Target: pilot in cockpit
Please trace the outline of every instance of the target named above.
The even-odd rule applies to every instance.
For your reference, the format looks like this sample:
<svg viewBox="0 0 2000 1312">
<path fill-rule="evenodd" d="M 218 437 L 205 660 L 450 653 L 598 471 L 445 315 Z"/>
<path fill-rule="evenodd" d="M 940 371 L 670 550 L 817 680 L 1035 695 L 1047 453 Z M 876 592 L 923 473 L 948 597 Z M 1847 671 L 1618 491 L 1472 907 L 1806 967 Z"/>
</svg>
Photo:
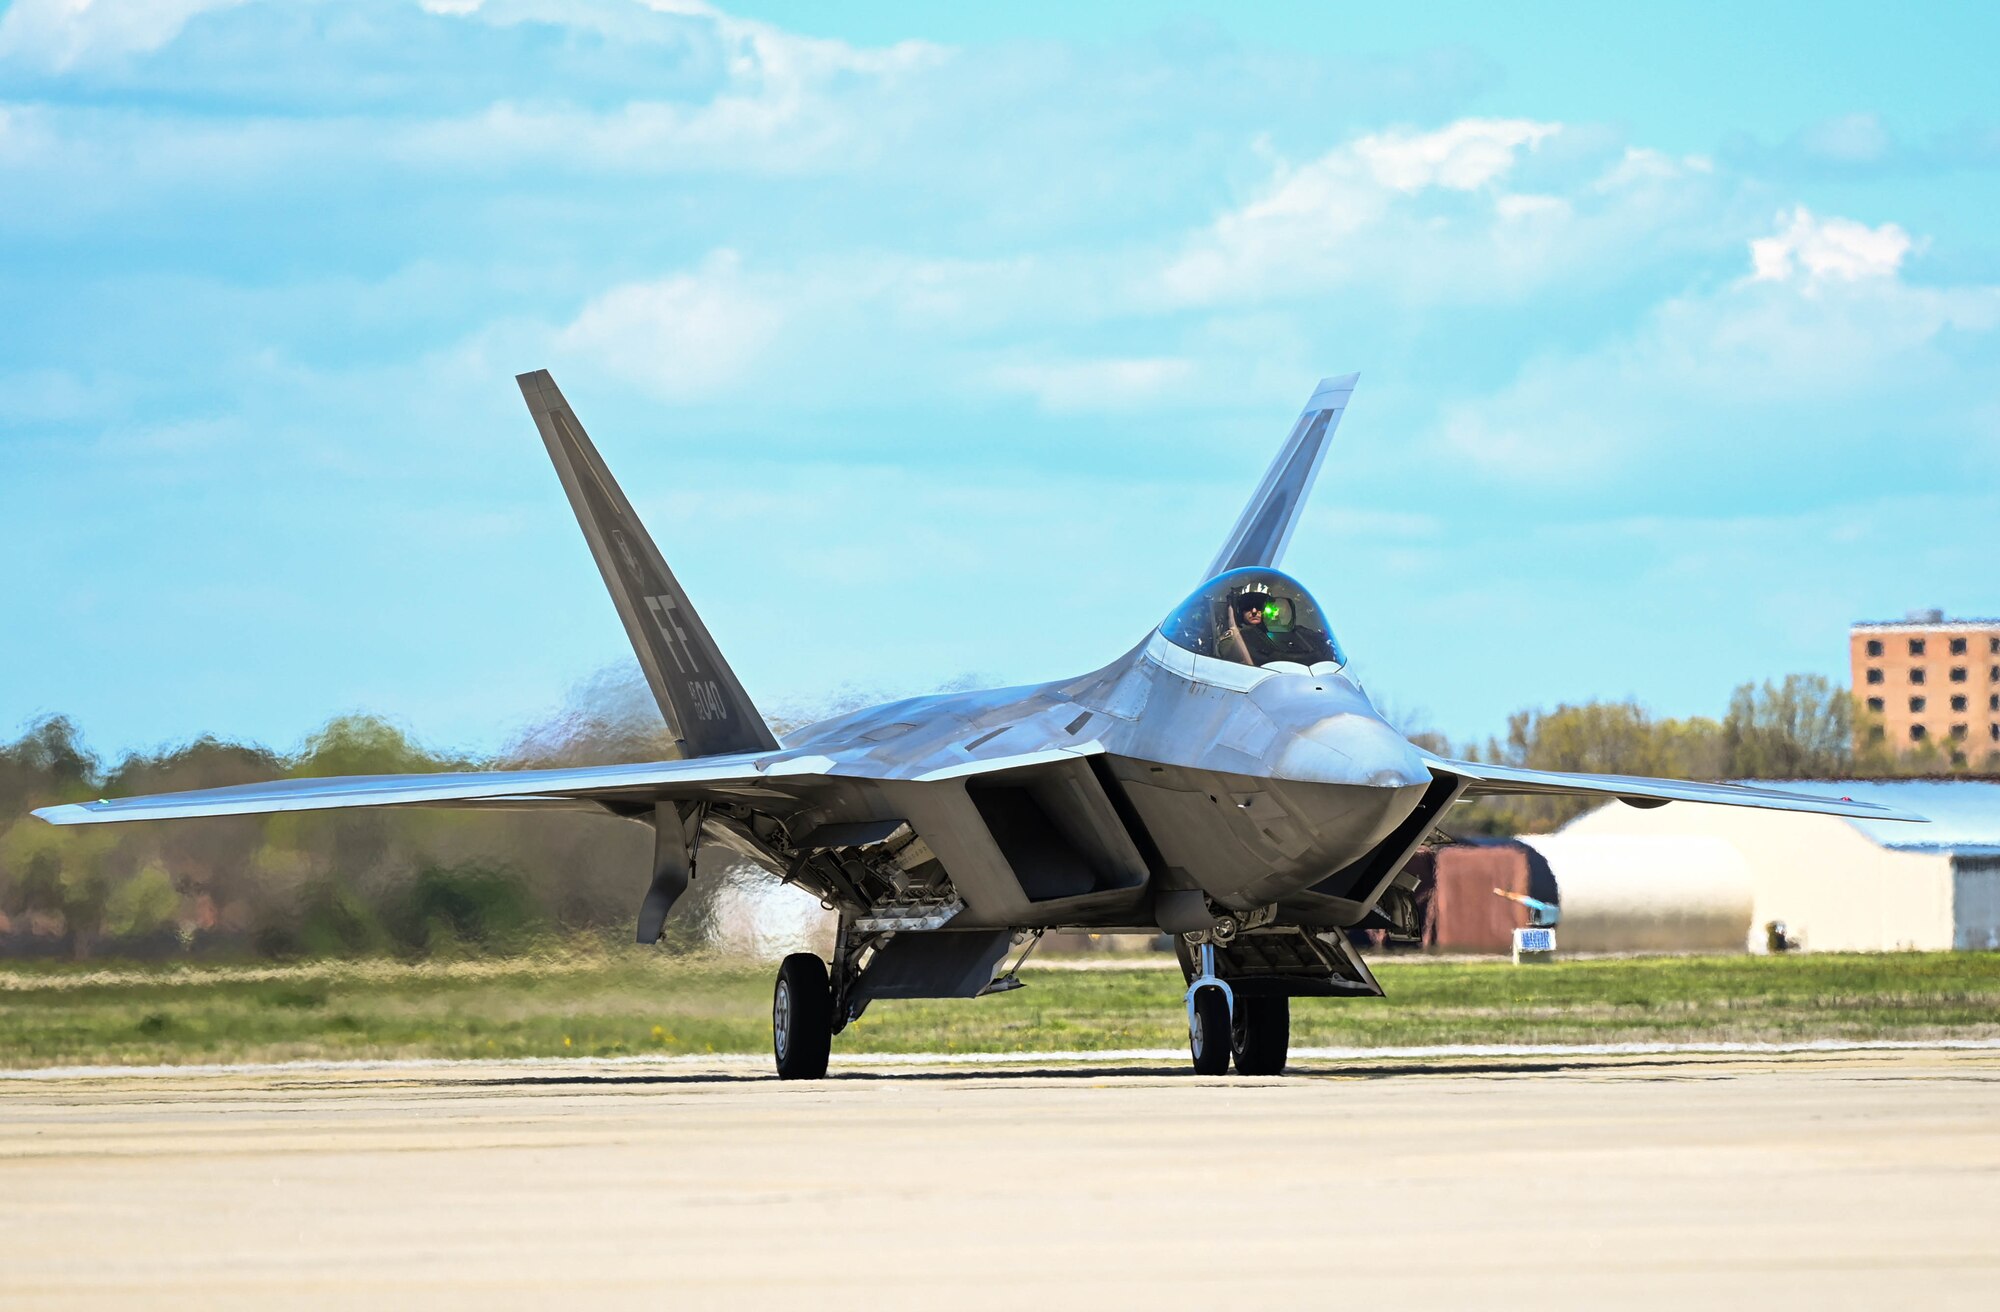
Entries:
<svg viewBox="0 0 2000 1312">
<path fill-rule="evenodd" d="M 1160 635 L 1172 644 L 1197 655 L 1253 668 L 1288 665 L 1301 674 L 1322 663 L 1346 663 L 1317 605 L 1297 582 L 1267 567 L 1244 567 L 1217 575 L 1184 602 L 1161 624 Z"/>
<path fill-rule="evenodd" d="M 1222 659 L 1236 661 L 1252 666 L 1260 666 L 1280 656 L 1279 644 L 1269 630 L 1268 624 L 1277 608 L 1269 593 L 1246 589 L 1230 599 L 1227 624 L 1217 638 L 1216 653 Z"/>
</svg>

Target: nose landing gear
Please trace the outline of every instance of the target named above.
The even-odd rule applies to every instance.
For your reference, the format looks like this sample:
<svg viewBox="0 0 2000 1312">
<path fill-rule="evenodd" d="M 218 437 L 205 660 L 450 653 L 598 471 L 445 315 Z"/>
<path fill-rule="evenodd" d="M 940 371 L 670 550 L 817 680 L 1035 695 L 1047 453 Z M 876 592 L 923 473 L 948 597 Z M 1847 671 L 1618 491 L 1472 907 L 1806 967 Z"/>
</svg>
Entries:
<svg viewBox="0 0 2000 1312">
<path fill-rule="evenodd" d="M 1249 1076 L 1274 1076 L 1284 1073 L 1289 1050 L 1289 996 L 1255 991 L 1246 995 L 1217 975 L 1217 944 L 1205 940 L 1196 946 L 1192 955 L 1183 957 L 1191 975 L 1187 995 L 1190 1053 L 1196 1075 L 1225 1075 L 1233 1060 L 1238 1074 Z M 1236 979 L 1245 988 L 1271 988 L 1271 981 Z"/>
<path fill-rule="evenodd" d="M 1201 1075 L 1219 1075 L 1227 1073 L 1231 1057 L 1230 1039 L 1235 1001 L 1231 987 L 1219 978 L 1215 971 L 1216 956 L 1214 944 L 1205 940 L 1197 948 L 1197 970 L 1189 984 L 1186 996 L 1191 1060 L 1195 1073 Z"/>
<path fill-rule="evenodd" d="M 1220 987 L 1206 987 L 1197 992 L 1189 1006 L 1190 1052 L 1195 1073 L 1201 1075 L 1225 1075 L 1229 1068 L 1231 1053 L 1228 1038 L 1231 1027 L 1231 1009 L 1228 997 Z"/>
<path fill-rule="evenodd" d="M 818 1079 L 826 1076 L 832 1037 L 832 994 L 826 964 L 812 953 L 795 953 L 786 957 L 780 965 L 773 996 L 773 1044 L 777 1070 L 780 1079 Z"/>
</svg>

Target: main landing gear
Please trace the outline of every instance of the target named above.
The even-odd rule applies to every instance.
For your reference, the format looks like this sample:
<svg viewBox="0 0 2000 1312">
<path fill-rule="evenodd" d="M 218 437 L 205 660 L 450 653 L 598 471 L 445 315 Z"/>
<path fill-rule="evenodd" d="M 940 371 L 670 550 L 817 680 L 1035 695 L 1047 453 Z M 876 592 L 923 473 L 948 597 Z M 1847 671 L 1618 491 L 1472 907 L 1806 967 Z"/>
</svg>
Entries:
<svg viewBox="0 0 2000 1312">
<path fill-rule="evenodd" d="M 1233 1058 L 1238 1074 L 1249 1076 L 1275 1076 L 1283 1073 L 1289 1049 L 1289 997 L 1257 995 L 1241 996 L 1216 974 L 1214 944 L 1202 943 L 1197 950 L 1197 972 L 1189 985 L 1187 996 L 1190 1053 L 1194 1072 L 1199 1075 L 1226 1075 Z"/>
<path fill-rule="evenodd" d="M 1289 993 L 1299 986 L 1296 978 L 1244 972 L 1244 962 L 1232 956 L 1227 979 L 1218 973 L 1216 945 L 1204 941 L 1181 957 L 1190 977 L 1186 996 L 1190 1053 L 1195 1074 L 1223 1075 L 1233 1067 L 1244 1076 L 1275 1076 L 1284 1073 L 1289 1049 Z M 859 972 L 848 935 L 842 931 L 833 968 L 813 953 L 794 953 L 781 962 L 774 988 L 772 1012 L 774 1062 L 780 1079 L 820 1079 L 827 1073 L 833 1035 L 866 1004 L 853 990 Z M 987 986 L 986 992 L 999 991 L 1011 974 Z M 1371 981 L 1365 991 L 1380 993 Z"/>
</svg>

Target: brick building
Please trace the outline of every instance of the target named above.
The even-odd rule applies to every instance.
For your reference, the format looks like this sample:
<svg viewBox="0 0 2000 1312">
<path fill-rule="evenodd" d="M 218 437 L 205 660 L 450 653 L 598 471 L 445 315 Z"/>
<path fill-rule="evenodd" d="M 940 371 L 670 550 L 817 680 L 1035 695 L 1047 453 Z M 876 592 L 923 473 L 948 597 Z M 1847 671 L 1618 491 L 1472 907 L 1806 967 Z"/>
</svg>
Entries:
<svg viewBox="0 0 2000 1312">
<path fill-rule="evenodd" d="M 1857 622 L 1850 629 L 1850 664 L 1853 693 L 1878 720 L 1888 742 L 1900 751 L 1926 741 L 1976 762 L 2000 748 L 2000 619 L 1946 620 L 1940 610 L 1911 612 L 1903 622 Z"/>
</svg>

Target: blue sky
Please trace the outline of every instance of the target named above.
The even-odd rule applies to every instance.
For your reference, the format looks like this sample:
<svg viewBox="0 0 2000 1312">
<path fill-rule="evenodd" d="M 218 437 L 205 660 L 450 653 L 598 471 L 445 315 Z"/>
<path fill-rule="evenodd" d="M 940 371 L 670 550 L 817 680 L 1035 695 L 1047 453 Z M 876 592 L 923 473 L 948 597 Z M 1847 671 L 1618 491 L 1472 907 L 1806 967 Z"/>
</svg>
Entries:
<svg viewBox="0 0 2000 1312">
<path fill-rule="evenodd" d="M 761 703 L 808 712 L 832 689 L 912 692 L 971 675 L 1006 682 L 1063 676 L 1117 656 L 1188 591 L 1318 376 L 1359 369 L 1363 379 L 1287 564 L 1320 595 L 1369 689 L 1412 724 L 1468 738 L 1557 699 L 1636 696 L 1662 713 L 1718 713 L 1736 683 L 1803 670 L 1844 676 L 1846 623 L 1922 605 L 1999 613 L 2000 111 L 1988 62 L 2000 35 L 1991 7 L 1746 6 L 1423 6 L 771 4 L 185 0 L 18 0 L 0 15 L 0 724 L 66 712 L 107 752 L 213 731 L 288 746 L 340 711 L 377 710 L 441 744 L 493 749 L 629 656 L 511 378 L 551 367 Z"/>
</svg>

